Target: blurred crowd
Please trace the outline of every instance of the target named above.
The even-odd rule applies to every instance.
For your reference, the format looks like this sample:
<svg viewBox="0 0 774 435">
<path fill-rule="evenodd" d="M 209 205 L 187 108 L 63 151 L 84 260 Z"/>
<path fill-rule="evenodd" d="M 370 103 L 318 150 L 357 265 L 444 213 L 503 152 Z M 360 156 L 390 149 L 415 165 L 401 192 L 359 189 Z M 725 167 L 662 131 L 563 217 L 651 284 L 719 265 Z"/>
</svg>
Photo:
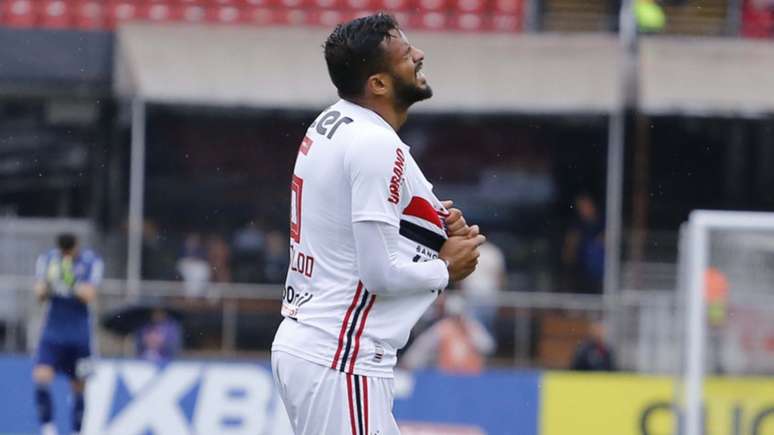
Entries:
<svg viewBox="0 0 774 435">
<path fill-rule="evenodd" d="M 146 221 L 144 235 L 143 278 L 148 279 L 171 280 L 181 280 L 185 282 L 186 291 L 189 296 L 203 295 L 208 283 L 284 283 L 289 261 L 287 232 L 274 229 L 266 229 L 264 225 L 251 221 L 232 232 L 211 232 L 189 231 L 173 237 L 162 237 L 154 222 Z"/>
<path fill-rule="evenodd" d="M 187 295 L 195 296 L 204 294 L 208 283 L 261 283 L 272 284 L 284 282 L 289 260 L 287 231 L 254 219 L 233 231 L 206 232 L 193 230 L 170 236 L 160 230 L 153 221 L 146 219 L 143 240 L 143 278 L 153 280 L 181 280 L 185 282 Z M 563 239 L 559 250 L 560 277 L 556 290 L 580 293 L 601 293 L 604 267 L 604 237 L 605 223 L 603 213 L 593 196 L 585 192 L 577 195 L 571 206 L 573 210 L 565 226 Z M 514 271 L 506 253 L 498 244 L 497 237 L 494 241 L 483 246 L 478 271 L 460 284 L 462 288 L 473 299 L 489 298 L 497 292 L 509 290 L 508 275 Z M 486 308 L 480 308 L 482 318 L 492 317 Z"/>
</svg>

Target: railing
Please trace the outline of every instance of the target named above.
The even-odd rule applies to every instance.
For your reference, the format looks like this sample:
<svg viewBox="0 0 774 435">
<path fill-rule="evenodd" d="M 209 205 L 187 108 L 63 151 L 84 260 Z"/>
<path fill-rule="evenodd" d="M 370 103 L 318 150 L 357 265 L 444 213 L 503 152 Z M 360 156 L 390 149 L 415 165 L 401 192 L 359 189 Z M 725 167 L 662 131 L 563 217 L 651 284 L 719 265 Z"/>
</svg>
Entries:
<svg viewBox="0 0 774 435">
<path fill-rule="evenodd" d="M 497 314 L 492 329 L 498 345 L 497 353 L 491 360 L 492 365 L 568 369 L 574 351 L 580 341 L 586 337 L 592 324 L 608 314 L 612 345 L 620 369 L 651 373 L 677 374 L 682 360 L 683 307 L 674 291 L 629 291 L 623 291 L 606 305 L 601 295 L 591 295 L 535 292 L 500 292 L 490 299 L 468 302 L 472 307 L 493 306 Z M 281 285 L 211 284 L 203 295 L 186 297 L 183 282 L 144 281 L 141 286 L 143 300 L 171 306 L 185 313 L 183 324 L 186 337 L 184 356 L 266 357 L 277 325 L 282 320 L 279 314 Z M 0 321 L 5 332 L 3 347 L 6 352 L 30 352 L 36 343 L 43 311 L 32 294 L 33 277 L 0 275 Z M 125 282 L 121 280 L 106 280 L 100 291 L 100 297 L 93 310 L 97 319 L 110 310 L 128 303 Z M 102 356 L 129 356 L 133 354 L 134 337 L 120 337 L 95 327 L 97 348 Z M 758 315 L 774 310 L 774 295 L 760 294 L 730 308 L 730 317 Z M 736 352 L 737 367 L 745 351 L 735 347 L 750 339 L 750 333 L 761 334 L 738 322 L 736 326 L 730 323 L 726 331 L 725 352 Z M 430 322 L 426 318 L 417 326 L 420 330 Z"/>
<path fill-rule="evenodd" d="M 144 281 L 141 286 L 143 300 L 174 307 L 186 314 L 184 325 L 187 346 L 184 350 L 187 355 L 222 355 L 237 356 L 266 355 L 277 324 L 281 319 L 279 314 L 281 285 L 211 284 L 201 296 L 186 297 L 183 282 Z M 566 368 L 579 341 L 585 337 L 591 323 L 604 315 L 606 307 L 601 296 L 536 292 L 500 292 L 490 300 L 477 300 L 470 305 L 495 307 L 496 314 L 493 330 L 499 348 L 493 360 L 493 364 L 532 367 Z M 628 291 L 616 298 L 613 310 L 619 314 L 615 321 L 615 340 L 621 368 L 635 370 L 655 370 L 650 357 L 644 364 L 639 355 L 652 350 L 643 347 L 654 341 L 643 328 L 664 327 L 664 323 L 653 319 L 673 319 L 674 302 L 671 293 Z M 29 352 L 35 344 L 43 311 L 36 302 L 31 290 L 34 281 L 31 277 L 0 275 L 0 296 L 4 302 L 0 317 L 5 326 L 4 350 L 8 352 Z M 100 297 L 93 310 L 97 320 L 106 312 L 127 303 L 125 282 L 121 280 L 106 280 L 100 290 Z M 133 338 L 119 338 L 101 328 L 96 328 L 97 343 L 101 354 L 107 356 L 131 355 Z M 656 336 L 674 343 L 674 336 L 656 330 Z"/>
</svg>

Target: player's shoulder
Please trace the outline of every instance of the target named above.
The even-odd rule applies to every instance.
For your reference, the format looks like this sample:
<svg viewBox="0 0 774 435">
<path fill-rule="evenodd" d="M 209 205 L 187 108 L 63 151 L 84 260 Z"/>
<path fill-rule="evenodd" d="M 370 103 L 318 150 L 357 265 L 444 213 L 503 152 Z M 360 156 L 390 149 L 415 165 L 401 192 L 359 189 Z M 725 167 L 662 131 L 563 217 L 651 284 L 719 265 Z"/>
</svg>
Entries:
<svg viewBox="0 0 774 435">
<path fill-rule="evenodd" d="M 60 250 L 56 248 L 52 248 L 43 254 L 41 254 L 41 257 L 47 259 L 45 260 L 50 260 L 56 258 L 60 256 Z"/>
<path fill-rule="evenodd" d="M 394 161 L 397 155 L 405 156 L 406 152 L 406 148 L 397 135 L 377 126 L 371 124 L 350 133 L 351 137 L 347 141 L 345 154 L 346 160 L 351 164 L 355 163 L 371 165 L 390 164 Z"/>
<path fill-rule="evenodd" d="M 101 260 L 99 256 L 96 252 L 91 249 L 85 249 L 80 252 L 80 257 L 83 262 L 92 263 Z"/>
</svg>

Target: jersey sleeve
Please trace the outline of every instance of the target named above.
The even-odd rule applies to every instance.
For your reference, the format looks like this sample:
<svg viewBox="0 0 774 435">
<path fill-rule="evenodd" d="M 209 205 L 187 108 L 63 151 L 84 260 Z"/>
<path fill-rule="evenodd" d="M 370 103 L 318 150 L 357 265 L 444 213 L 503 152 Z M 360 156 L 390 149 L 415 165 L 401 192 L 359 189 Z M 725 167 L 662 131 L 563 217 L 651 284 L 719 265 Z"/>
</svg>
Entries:
<svg viewBox="0 0 774 435">
<path fill-rule="evenodd" d="M 88 277 L 87 278 L 87 282 L 95 286 L 99 286 L 101 284 L 104 272 L 104 265 L 102 259 L 98 257 L 95 257 L 92 262 Z"/>
<path fill-rule="evenodd" d="M 45 280 L 46 276 L 46 271 L 48 260 L 48 256 L 44 254 L 38 257 L 35 266 L 35 275 L 36 279 L 41 280 Z"/>
<path fill-rule="evenodd" d="M 352 222 L 374 221 L 383 222 L 398 227 L 400 220 L 400 211 L 399 206 L 402 198 L 403 178 L 407 163 L 407 156 L 403 146 L 398 139 L 391 135 L 378 133 L 370 133 L 359 138 L 350 145 L 345 155 L 345 161 L 349 176 L 351 187 L 351 204 Z"/>
<path fill-rule="evenodd" d="M 100 286 L 104 272 L 104 264 L 101 258 L 95 252 L 88 250 L 83 252 L 82 259 L 88 266 L 86 273 L 82 278 L 82 282 L 96 286 Z"/>
</svg>

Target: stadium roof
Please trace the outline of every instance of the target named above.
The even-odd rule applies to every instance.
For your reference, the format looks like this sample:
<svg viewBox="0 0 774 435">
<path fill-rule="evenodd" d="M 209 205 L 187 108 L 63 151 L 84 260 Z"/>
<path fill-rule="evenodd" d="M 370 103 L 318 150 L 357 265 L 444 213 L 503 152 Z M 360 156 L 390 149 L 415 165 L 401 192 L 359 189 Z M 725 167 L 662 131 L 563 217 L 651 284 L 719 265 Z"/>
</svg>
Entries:
<svg viewBox="0 0 774 435">
<path fill-rule="evenodd" d="M 140 97 L 147 101 L 158 103 L 300 109 L 318 109 L 336 99 L 324 64 L 321 45 L 328 31 L 315 28 L 269 28 L 142 24 L 130 24 L 118 30 L 114 89 L 118 95 Z M 602 113 L 613 109 L 619 90 L 618 44 L 614 34 L 527 34 L 523 35 L 489 34 L 410 33 L 409 39 L 426 52 L 425 70 L 435 91 L 434 99 L 417 106 L 417 110 L 443 112 Z M 646 112 L 668 114 L 753 114 L 774 113 L 774 44 L 738 39 L 655 38 L 644 39 L 641 49 L 641 103 Z"/>
</svg>

